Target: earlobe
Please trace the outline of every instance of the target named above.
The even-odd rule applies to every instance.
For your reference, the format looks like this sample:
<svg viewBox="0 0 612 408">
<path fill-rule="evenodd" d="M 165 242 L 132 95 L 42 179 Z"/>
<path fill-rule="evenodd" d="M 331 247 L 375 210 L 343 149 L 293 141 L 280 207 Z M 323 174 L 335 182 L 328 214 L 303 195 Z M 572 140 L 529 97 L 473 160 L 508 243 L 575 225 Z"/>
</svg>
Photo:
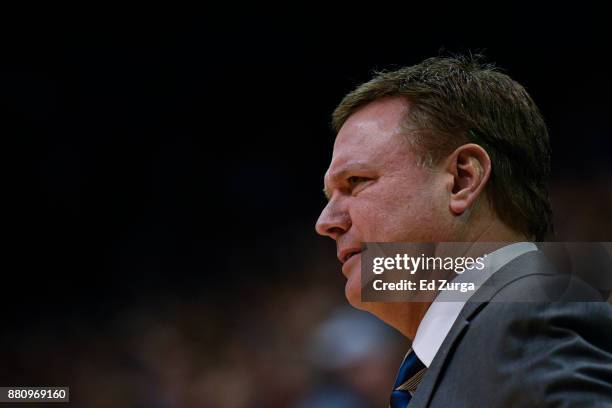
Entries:
<svg viewBox="0 0 612 408">
<path fill-rule="evenodd" d="M 467 197 L 464 189 L 457 194 L 454 194 L 451 198 L 449 205 L 451 212 L 456 215 L 460 215 L 465 212 L 469 205 Z"/>
</svg>

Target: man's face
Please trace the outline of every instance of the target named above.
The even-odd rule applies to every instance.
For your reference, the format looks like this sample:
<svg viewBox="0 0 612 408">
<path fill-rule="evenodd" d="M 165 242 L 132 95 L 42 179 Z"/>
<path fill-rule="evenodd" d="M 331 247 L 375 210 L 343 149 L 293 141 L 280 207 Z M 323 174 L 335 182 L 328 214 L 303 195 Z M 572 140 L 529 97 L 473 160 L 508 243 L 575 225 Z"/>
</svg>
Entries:
<svg viewBox="0 0 612 408">
<path fill-rule="evenodd" d="M 343 263 L 342 271 L 347 279 L 345 293 L 351 305 L 363 309 L 372 309 L 373 305 L 361 302 L 360 256 L 361 244 L 365 242 L 436 242 L 448 240 L 449 234 L 447 220 L 448 209 L 449 179 L 439 170 L 417 166 L 417 158 L 408 144 L 406 133 L 402 134 L 400 124 L 409 108 L 408 103 L 399 98 L 386 98 L 368 104 L 350 116 L 339 131 L 334 146 L 332 160 L 324 179 L 325 190 L 329 200 L 316 223 L 317 232 L 336 241 L 338 259 Z"/>
</svg>

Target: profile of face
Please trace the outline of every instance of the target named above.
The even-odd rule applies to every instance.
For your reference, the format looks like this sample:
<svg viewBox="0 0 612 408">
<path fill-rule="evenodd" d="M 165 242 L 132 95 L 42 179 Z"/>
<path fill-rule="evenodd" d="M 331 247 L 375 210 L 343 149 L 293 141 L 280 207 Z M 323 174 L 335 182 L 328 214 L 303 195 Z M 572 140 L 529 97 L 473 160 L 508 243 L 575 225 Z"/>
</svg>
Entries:
<svg viewBox="0 0 612 408">
<path fill-rule="evenodd" d="M 358 110 L 348 118 L 339 131 L 334 145 L 331 163 L 323 181 L 328 201 L 316 224 L 318 234 L 332 238 L 336 242 L 338 258 L 342 264 L 342 272 L 347 280 L 345 291 L 347 299 L 354 307 L 369 310 L 376 305 L 361 302 L 360 253 L 363 242 L 438 242 L 452 240 L 452 219 L 449 201 L 454 182 L 452 173 L 445 171 L 443 166 L 427 168 L 418 164 L 416 153 L 408 144 L 407 136 L 400 126 L 410 106 L 406 101 L 400 98 L 386 98 L 372 102 Z"/>
</svg>

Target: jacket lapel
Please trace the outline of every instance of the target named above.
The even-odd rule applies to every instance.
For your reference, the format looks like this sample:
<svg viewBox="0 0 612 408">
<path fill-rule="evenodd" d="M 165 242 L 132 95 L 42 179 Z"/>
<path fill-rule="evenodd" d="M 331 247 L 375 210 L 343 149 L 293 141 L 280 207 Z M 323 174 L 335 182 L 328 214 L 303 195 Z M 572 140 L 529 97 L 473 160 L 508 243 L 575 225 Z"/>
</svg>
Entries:
<svg viewBox="0 0 612 408">
<path fill-rule="evenodd" d="M 442 378 L 442 374 L 448 361 L 448 356 L 452 354 L 462 337 L 469 327 L 470 323 L 486 305 L 496 293 L 509 283 L 521 277 L 537 273 L 550 266 L 544 256 L 537 252 L 529 252 L 516 258 L 501 268 L 476 292 L 464 306 L 433 360 L 410 403 L 411 407 L 427 407 L 437 387 Z"/>
</svg>

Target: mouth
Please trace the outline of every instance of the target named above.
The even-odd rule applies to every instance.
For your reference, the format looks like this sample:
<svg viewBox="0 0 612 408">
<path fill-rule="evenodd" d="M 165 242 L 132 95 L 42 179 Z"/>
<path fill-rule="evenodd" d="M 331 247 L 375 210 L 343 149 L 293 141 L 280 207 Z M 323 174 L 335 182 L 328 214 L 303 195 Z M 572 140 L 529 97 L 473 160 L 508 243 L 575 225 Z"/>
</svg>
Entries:
<svg viewBox="0 0 612 408">
<path fill-rule="evenodd" d="M 349 262 L 353 259 L 358 259 L 357 255 L 359 255 L 362 251 L 360 248 L 358 249 L 352 249 L 346 250 L 342 252 L 339 258 L 342 264 L 342 274 L 349 280 L 353 270 L 354 262 Z"/>
<path fill-rule="evenodd" d="M 363 249 L 359 248 L 350 248 L 345 250 L 344 250 L 339 254 L 338 258 L 342 264 L 344 264 L 350 259 L 356 255 L 361 253 Z"/>
</svg>

